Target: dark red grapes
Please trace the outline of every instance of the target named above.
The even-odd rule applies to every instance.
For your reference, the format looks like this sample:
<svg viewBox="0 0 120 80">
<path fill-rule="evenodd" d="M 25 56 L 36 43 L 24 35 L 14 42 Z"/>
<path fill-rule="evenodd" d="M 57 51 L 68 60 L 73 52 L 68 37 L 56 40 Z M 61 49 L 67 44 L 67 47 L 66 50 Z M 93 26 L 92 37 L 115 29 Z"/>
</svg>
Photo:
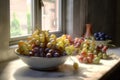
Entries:
<svg viewBox="0 0 120 80">
<path fill-rule="evenodd" d="M 63 53 L 60 51 L 56 49 L 46 48 L 40 47 L 36 46 L 38 47 L 34 47 L 32 50 L 32 52 L 31 50 L 29 54 L 31 54 L 29 56 L 44 57 L 49 57 L 47 58 L 55 57 L 66 56 L 67 55 L 64 51 Z"/>
</svg>

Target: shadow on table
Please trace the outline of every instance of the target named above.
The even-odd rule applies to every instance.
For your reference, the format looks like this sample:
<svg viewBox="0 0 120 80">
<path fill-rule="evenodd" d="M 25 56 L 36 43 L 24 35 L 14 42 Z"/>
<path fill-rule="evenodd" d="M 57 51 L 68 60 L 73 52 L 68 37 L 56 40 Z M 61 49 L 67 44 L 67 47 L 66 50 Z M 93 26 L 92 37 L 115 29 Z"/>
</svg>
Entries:
<svg viewBox="0 0 120 80">
<path fill-rule="evenodd" d="M 60 66 L 56 69 L 54 70 L 44 71 L 46 70 L 34 70 L 28 67 L 22 67 L 17 70 L 16 71 L 14 74 L 14 78 L 17 80 L 27 80 L 28 77 L 29 79 L 30 80 L 34 80 L 40 78 L 38 79 L 42 79 L 45 78 L 50 80 L 51 78 L 51 80 L 55 79 L 59 80 L 60 79 L 65 80 L 66 77 L 68 80 L 83 80 L 83 78 L 87 78 L 87 76 L 82 72 L 85 71 L 89 71 L 84 68 L 79 67 L 81 68 L 80 69 L 76 71 L 73 69 L 72 65 L 65 64 Z"/>
</svg>

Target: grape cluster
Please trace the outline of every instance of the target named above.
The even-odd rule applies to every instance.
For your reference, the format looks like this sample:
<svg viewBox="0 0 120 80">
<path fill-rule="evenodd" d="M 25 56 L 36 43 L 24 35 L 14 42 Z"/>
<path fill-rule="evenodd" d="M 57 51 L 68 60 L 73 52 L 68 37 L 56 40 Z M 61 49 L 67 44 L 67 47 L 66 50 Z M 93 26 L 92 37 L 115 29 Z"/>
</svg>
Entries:
<svg viewBox="0 0 120 80">
<path fill-rule="evenodd" d="M 58 57 L 63 56 L 70 55 L 74 52 L 75 48 L 72 44 L 73 41 L 71 36 L 70 35 L 66 35 L 64 34 L 61 36 L 57 38 L 55 34 L 49 34 L 49 32 L 47 31 L 43 31 L 39 29 L 36 29 L 32 35 L 27 38 L 27 41 L 19 41 L 18 45 L 18 49 L 17 51 L 21 54 L 29 56 L 45 57 L 51 58 L 49 57 Z"/>
<path fill-rule="evenodd" d="M 97 45 L 97 49 L 96 47 L 97 53 L 95 53 L 96 55 L 102 59 L 107 59 L 109 57 L 106 52 L 108 48 L 108 46 L 100 44 L 101 45 Z"/>
<path fill-rule="evenodd" d="M 94 33 L 95 40 L 100 41 L 111 40 L 112 38 L 112 37 L 103 32 L 98 32 Z"/>
<path fill-rule="evenodd" d="M 87 39 L 85 40 L 84 40 L 80 48 L 79 54 L 77 58 L 78 58 L 78 60 L 82 63 L 87 63 L 91 64 L 92 63 L 99 64 L 100 60 L 100 58 L 95 55 L 94 52 L 96 52 L 96 46 L 94 41 L 92 40 Z"/>
<path fill-rule="evenodd" d="M 95 41 L 94 40 L 86 39 L 82 42 L 82 43 L 79 50 L 80 50 L 79 53 L 78 57 L 77 55 L 78 60 L 82 63 L 87 63 L 91 64 L 92 63 L 99 64 L 100 63 L 100 59 L 107 59 L 108 57 L 107 53 L 106 52 L 108 48 L 108 46 L 100 44 L 101 45 L 96 45 Z"/>
</svg>

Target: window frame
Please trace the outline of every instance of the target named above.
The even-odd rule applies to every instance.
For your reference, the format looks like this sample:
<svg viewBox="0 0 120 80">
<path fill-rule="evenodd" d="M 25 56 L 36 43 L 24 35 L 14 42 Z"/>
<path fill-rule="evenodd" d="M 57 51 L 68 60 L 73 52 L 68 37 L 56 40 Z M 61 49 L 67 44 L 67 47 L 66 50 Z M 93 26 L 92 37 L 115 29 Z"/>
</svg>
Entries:
<svg viewBox="0 0 120 80">
<path fill-rule="evenodd" d="M 32 27 L 35 27 L 33 28 L 32 29 L 33 32 L 35 28 L 39 26 L 41 29 L 42 23 L 42 17 L 41 19 L 42 15 L 41 16 L 42 12 L 42 0 L 32 0 L 32 11 L 33 9 L 32 14 Z M 65 26 L 66 26 L 65 22 L 66 8 L 66 3 L 65 5 L 66 1 L 67 0 L 59 0 L 60 4 L 60 8 L 61 12 L 59 19 L 60 17 L 60 25 L 59 23 L 60 27 L 60 31 L 51 32 L 49 33 L 53 33 L 57 35 L 58 36 L 59 36 L 65 33 L 66 29 Z M 31 35 L 28 35 L 19 37 L 11 38 L 10 39 L 9 44 L 10 46 L 13 45 L 17 44 L 19 40 L 24 40 L 28 37 L 26 36 L 30 36 Z"/>
</svg>

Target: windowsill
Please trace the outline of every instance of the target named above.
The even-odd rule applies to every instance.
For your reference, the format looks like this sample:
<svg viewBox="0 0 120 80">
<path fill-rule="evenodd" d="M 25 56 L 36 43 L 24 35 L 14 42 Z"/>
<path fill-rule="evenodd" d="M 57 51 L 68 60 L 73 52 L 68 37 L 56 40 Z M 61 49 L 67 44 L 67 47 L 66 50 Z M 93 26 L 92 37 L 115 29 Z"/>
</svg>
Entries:
<svg viewBox="0 0 120 80">
<path fill-rule="evenodd" d="M 0 80 L 69 80 L 67 79 L 72 80 L 97 80 L 101 78 L 106 74 L 111 71 L 117 66 L 120 61 L 120 57 L 119 59 L 103 60 L 101 60 L 101 64 L 100 65 L 88 64 L 81 64 L 80 62 L 79 67 L 80 67 L 78 71 L 74 71 L 72 67 L 73 62 L 69 59 L 66 61 L 64 65 L 61 65 L 58 69 L 60 70 L 58 71 L 51 71 L 53 72 L 47 71 L 38 71 L 30 69 L 30 68 L 19 59 L 14 60 L 7 62 L 0 63 Z"/>
</svg>

